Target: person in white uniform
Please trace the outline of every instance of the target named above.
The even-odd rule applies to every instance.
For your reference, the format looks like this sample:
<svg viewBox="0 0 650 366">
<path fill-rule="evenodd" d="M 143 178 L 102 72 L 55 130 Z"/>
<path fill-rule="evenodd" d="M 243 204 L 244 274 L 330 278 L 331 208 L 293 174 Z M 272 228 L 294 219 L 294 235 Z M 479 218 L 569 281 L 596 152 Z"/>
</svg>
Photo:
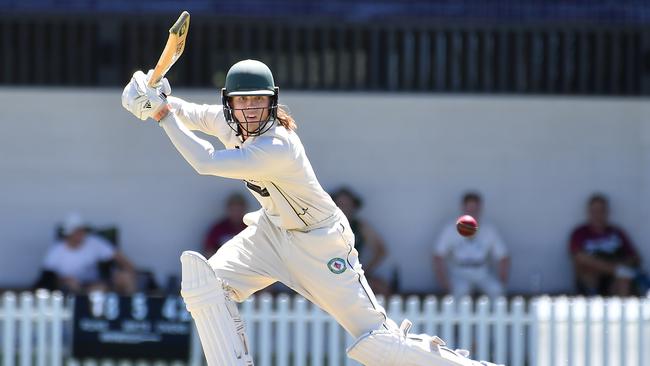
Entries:
<svg viewBox="0 0 650 366">
<path fill-rule="evenodd" d="M 450 292 L 456 298 L 470 295 L 475 291 L 488 295 L 492 300 L 504 294 L 504 288 L 508 278 L 509 260 L 507 248 L 495 227 L 481 219 L 482 200 L 480 194 L 473 192 L 464 194 L 462 201 L 462 209 L 464 214 L 468 214 L 479 220 L 479 229 L 475 235 L 468 237 L 463 237 L 457 231 L 455 223 L 451 223 L 445 227 L 434 245 L 434 267 L 438 280 L 445 291 Z M 497 262 L 497 275 L 493 274 L 490 269 L 493 259 Z"/>
<path fill-rule="evenodd" d="M 150 117 L 157 120 L 178 151 L 198 173 L 242 180 L 261 205 L 260 209 L 245 216 L 246 229 L 225 244 L 208 261 L 196 252 L 186 251 L 181 255 L 182 273 L 181 293 L 196 324 L 209 366 L 252 365 L 253 361 L 246 338 L 244 326 L 233 301 L 240 302 L 259 290 L 280 281 L 331 314 L 356 340 L 348 349 L 348 356 L 366 365 L 485 365 L 467 358 L 466 353 L 449 350 L 438 337 L 408 334 L 411 322 L 405 321 L 400 328 L 388 318 L 368 286 L 354 246 L 354 237 L 347 220 L 318 182 L 298 135 L 295 121 L 278 103 L 278 91 L 269 68 L 260 61 L 244 60 L 233 65 L 228 72 L 222 94 L 222 105 L 197 105 L 169 95 L 172 90 L 165 79 L 155 88 L 147 88 L 148 76 L 138 70 L 122 92 L 122 105 L 142 121 Z M 192 131 L 200 131 L 217 137 L 226 148 L 216 151 L 211 143 L 197 137 Z"/>
</svg>

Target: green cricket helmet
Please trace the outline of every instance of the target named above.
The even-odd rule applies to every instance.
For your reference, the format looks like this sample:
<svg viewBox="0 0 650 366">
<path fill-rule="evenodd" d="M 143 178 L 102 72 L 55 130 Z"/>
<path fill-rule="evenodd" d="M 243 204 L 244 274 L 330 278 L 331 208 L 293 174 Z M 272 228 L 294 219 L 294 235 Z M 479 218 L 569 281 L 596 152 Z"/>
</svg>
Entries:
<svg viewBox="0 0 650 366">
<path fill-rule="evenodd" d="M 277 117 L 278 98 L 279 90 L 275 85 L 272 73 L 268 66 L 259 61 L 248 59 L 236 63 L 229 70 L 226 76 L 225 86 L 222 90 L 222 102 L 225 119 L 230 127 L 239 135 L 244 131 L 250 136 L 258 136 L 269 130 L 272 126 Z M 270 96 L 269 112 L 266 120 L 249 121 L 244 114 L 245 121 L 238 121 L 234 113 L 235 109 L 230 105 L 230 98 L 236 96 Z M 255 124 L 255 128 L 249 130 L 249 124 Z"/>
</svg>

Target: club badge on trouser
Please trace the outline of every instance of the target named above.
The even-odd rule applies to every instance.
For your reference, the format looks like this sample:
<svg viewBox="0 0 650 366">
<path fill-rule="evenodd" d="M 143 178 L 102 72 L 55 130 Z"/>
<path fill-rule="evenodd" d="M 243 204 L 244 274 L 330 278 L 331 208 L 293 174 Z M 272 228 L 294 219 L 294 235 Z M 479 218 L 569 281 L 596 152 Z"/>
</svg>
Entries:
<svg viewBox="0 0 650 366">
<path fill-rule="evenodd" d="M 332 259 L 328 262 L 327 266 L 330 271 L 335 274 L 339 274 L 343 273 L 346 269 L 347 267 L 345 262 L 346 261 L 341 258 L 336 257 Z"/>
</svg>

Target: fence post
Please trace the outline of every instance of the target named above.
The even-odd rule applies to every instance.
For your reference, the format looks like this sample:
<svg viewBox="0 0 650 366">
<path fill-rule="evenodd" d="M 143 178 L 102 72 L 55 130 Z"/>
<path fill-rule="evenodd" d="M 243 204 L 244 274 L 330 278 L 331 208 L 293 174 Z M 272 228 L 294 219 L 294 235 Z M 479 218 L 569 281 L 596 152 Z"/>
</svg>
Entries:
<svg viewBox="0 0 650 366">
<path fill-rule="evenodd" d="M 620 333 L 619 337 L 620 341 L 620 357 L 619 359 L 620 365 L 628 365 L 627 358 L 627 344 L 628 340 L 627 333 L 627 301 L 622 300 L 621 304 L 620 315 Z"/>
<path fill-rule="evenodd" d="M 470 297 L 462 297 L 460 304 L 459 325 L 460 323 L 459 347 L 467 350 L 471 350 L 471 325 L 474 321 L 472 306 L 472 301 Z"/>
<path fill-rule="evenodd" d="M 503 297 L 499 297 L 496 301 L 495 307 L 497 308 L 495 310 L 496 320 L 494 329 L 495 333 L 495 357 L 496 363 L 506 364 L 506 346 L 507 342 L 506 331 L 506 324 L 508 320 L 507 307 L 507 300 Z"/>
<path fill-rule="evenodd" d="M 291 315 L 289 307 L 290 297 L 286 294 L 281 294 L 277 300 L 278 310 L 277 332 L 276 343 L 277 348 L 276 357 L 277 357 L 276 364 L 279 365 L 288 365 L 289 363 L 290 340 L 289 335 L 289 319 Z"/>
<path fill-rule="evenodd" d="M 577 323 L 575 317 L 575 313 L 576 303 L 575 298 L 569 298 L 567 324 L 567 354 L 568 366 L 571 366 L 575 364 L 575 354 L 574 350 L 575 346 L 575 328 Z"/>
<path fill-rule="evenodd" d="M 260 342 L 259 353 L 257 358 L 260 366 L 271 366 L 272 362 L 271 356 L 272 352 L 271 342 L 272 332 L 272 303 L 273 299 L 271 295 L 265 293 L 260 296 L 259 319 L 259 344 Z"/>
<path fill-rule="evenodd" d="M 569 315 L 569 309 L 571 305 L 570 299 L 565 296 L 561 296 L 554 299 L 555 322 L 554 327 L 554 333 L 552 333 L 553 341 L 552 345 L 556 350 L 556 358 L 553 360 L 556 364 L 568 359 L 568 355 L 567 346 L 568 342 L 567 338 L 568 328 L 573 325 L 570 324 L 568 319 Z"/>
<path fill-rule="evenodd" d="M 601 347 L 602 355 L 602 366 L 609 366 L 609 355 L 611 351 L 611 347 L 608 347 L 609 343 L 609 335 L 610 329 L 609 321 L 611 306 L 609 299 L 606 299 L 603 304 L 602 329 L 601 340 L 603 344 L 603 347 Z"/>
<path fill-rule="evenodd" d="M 558 353 L 556 337 L 557 337 L 557 299 L 551 297 L 550 302 L 550 318 L 548 323 L 549 325 L 549 339 L 548 343 L 550 356 L 549 366 L 554 365 L 557 359 L 557 353 Z"/>
<path fill-rule="evenodd" d="M 389 298 L 387 309 L 388 316 L 400 325 L 399 323 L 403 320 L 404 316 L 403 305 L 403 300 L 401 296 L 397 295 L 394 295 Z"/>
<path fill-rule="evenodd" d="M 425 325 L 424 332 L 430 335 L 436 335 L 438 332 L 437 328 L 438 320 L 438 302 L 436 296 L 427 296 L 424 301 L 423 310 L 423 316 L 425 320 Z"/>
<path fill-rule="evenodd" d="M 47 336 L 46 327 L 46 318 L 49 311 L 48 306 L 48 301 L 50 298 L 50 294 L 47 290 L 41 289 L 36 291 L 37 307 L 36 319 L 37 323 L 36 330 L 36 364 L 39 366 L 46 366 L 46 355 L 48 346 L 46 340 Z"/>
<path fill-rule="evenodd" d="M 324 332 L 324 321 L 325 315 L 321 309 L 317 306 L 312 305 L 309 318 L 312 322 L 311 333 L 311 359 L 310 366 L 322 366 L 324 354 L 323 355 Z"/>
<path fill-rule="evenodd" d="M 592 361 L 591 349 L 592 333 L 592 328 L 593 306 L 593 298 L 586 298 L 585 323 L 585 365 L 591 365 Z"/>
<path fill-rule="evenodd" d="M 569 314 L 573 321 L 573 330 L 569 329 L 569 336 L 573 338 L 573 340 L 569 342 L 569 357 L 575 365 L 581 366 L 585 365 L 586 340 L 587 340 L 585 319 L 586 319 L 586 306 L 585 298 L 580 296 L 572 299 L 572 303 Z"/>
<path fill-rule="evenodd" d="M 650 295 L 640 301 L 638 306 L 639 322 L 637 333 L 638 343 L 638 366 L 644 366 L 645 364 L 647 351 L 646 353 L 645 349 L 646 331 L 648 330 L 650 323 Z"/>
<path fill-rule="evenodd" d="M 511 337 L 511 355 L 510 366 L 523 366 L 524 362 L 525 334 L 524 328 L 525 318 L 525 303 L 522 297 L 515 297 L 512 303 L 511 310 L 512 314 Z"/>
<path fill-rule="evenodd" d="M 443 297 L 441 324 L 442 322 L 442 338 L 451 348 L 455 348 L 456 344 L 454 337 L 453 329 L 455 318 L 455 302 L 453 297 L 449 296 Z"/>
<path fill-rule="evenodd" d="M 343 365 L 346 366 L 359 366 L 359 362 L 358 364 L 355 360 L 353 360 L 349 357 L 347 357 L 347 353 L 344 357 L 344 360 Z M 351 344 L 354 340 L 351 335 L 346 332 L 344 332 L 344 336 L 345 342 L 343 343 L 347 345 Z"/>
<path fill-rule="evenodd" d="M 51 323 L 51 343 L 52 345 L 50 361 L 50 366 L 60 366 L 62 363 L 62 353 L 63 339 L 62 341 L 63 326 L 64 298 L 61 292 L 56 291 L 52 293 Z"/>
<path fill-rule="evenodd" d="M 539 358 L 538 351 L 539 353 L 540 331 L 540 298 L 533 298 L 531 301 L 528 315 L 530 327 L 529 330 L 529 355 L 528 364 L 531 366 L 539 366 Z"/>
<path fill-rule="evenodd" d="M 337 322 L 331 317 L 329 317 L 327 322 L 328 324 L 329 337 L 328 342 L 328 366 L 339 366 L 341 363 L 341 356 L 340 352 L 341 348 L 341 328 Z"/>
<path fill-rule="evenodd" d="M 307 301 L 301 296 L 294 296 L 294 318 L 295 320 L 294 325 L 295 333 L 293 354 L 294 352 L 294 366 L 302 366 L 306 365 L 307 332 Z"/>
<path fill-rule="evenodd" d="M 32 344 L 32 332 L 33 310 L 33 304 L 34 302 L 32 293 L 28 292 L 21 293 L 20 304 L 20 320 L 21 324 L 20 333 L 20 366 L 29 366 L 32 362 L 32 353 L 33 349 Z"/>
<path fill-rule="evenodd" d="M 482 360 L 487 360 L 491 358 L 489 354 L 489 347 L 490 341 L 489 334 L 489 326 L 491 321 L 490 310 L 490 302 L 489 298 L 485 296 L 481 296 L 478 301 L 477 306 L 477 311 L 478 315 L 476 327 L 476 351 L 477 359 Z"/>
<path fill-rule="evenodd" d="M 407 298 L 405 309 L 405 318 L 409 319 L 413 323 L 413 327 L 411 332 L 416 333 L 421 333 L 424 325 L 422 317 L 422 313 L 420 307 L 420 301 L 418 296 L 412 295 Z"/>
<path fill-rule="evenodd" d="M 3 365 L 11 365 L 15 364 L 15 339 L 16 331 L 15 333 L 16 321 L 16 297 L 14 293 L 10 292 L 6 292 L 3 297 L 2 307 L 0 309 L 0 314 L 3 319 L 3 346 L 2 350 L 3 358 Z"/>
</svg>

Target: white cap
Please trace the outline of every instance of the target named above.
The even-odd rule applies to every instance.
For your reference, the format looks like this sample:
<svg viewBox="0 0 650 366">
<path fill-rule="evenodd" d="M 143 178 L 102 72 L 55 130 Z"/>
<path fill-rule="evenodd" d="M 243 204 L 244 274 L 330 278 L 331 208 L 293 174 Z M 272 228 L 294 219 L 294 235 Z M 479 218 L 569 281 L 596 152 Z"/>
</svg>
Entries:
<svg viewBox="0 0 650 366">
<path fill-rule="evenodd" d="M 67 236 L 71 234 L 76 230 L 85 227 L 85 223 L 83 219 L 80 214 L 76 213 L 71 213 L 66 216 L 62 226 L 63 231 L 63 235 Z"/>
</svg>

